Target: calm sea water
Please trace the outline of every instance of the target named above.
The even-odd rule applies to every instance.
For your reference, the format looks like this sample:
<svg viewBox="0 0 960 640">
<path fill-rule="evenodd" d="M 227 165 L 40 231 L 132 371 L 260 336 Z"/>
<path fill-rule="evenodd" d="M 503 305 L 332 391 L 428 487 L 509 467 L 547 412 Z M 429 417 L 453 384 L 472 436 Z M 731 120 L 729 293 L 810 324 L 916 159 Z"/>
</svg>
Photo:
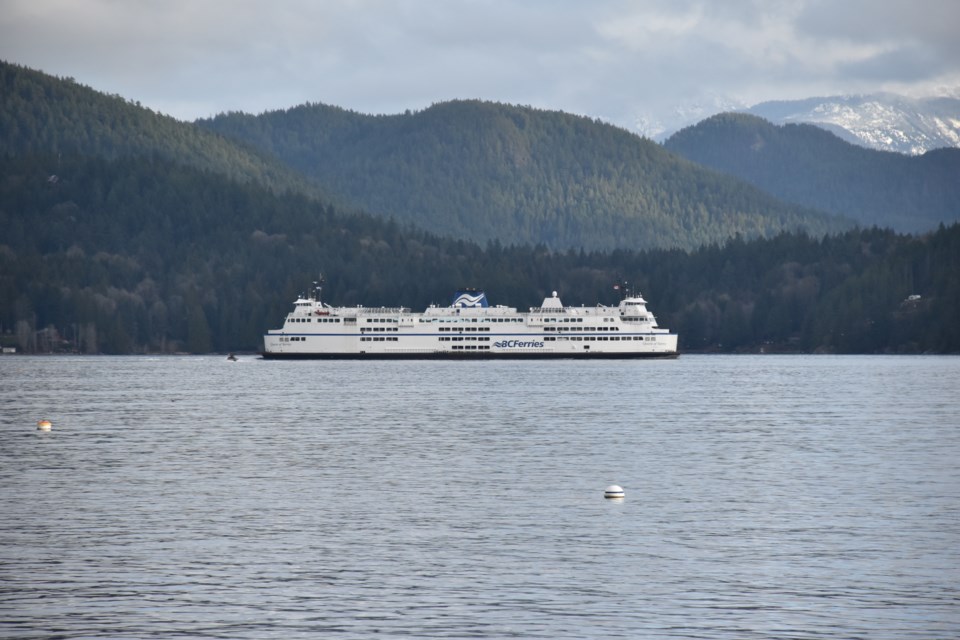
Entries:
<svg viewBox="0 0 960 640">
<path fill-rule="evenodd" d="M 0 636 L 14 638 L 367 638 L 379 636 L 529 638 L 957 638 L 960 631 L 960 357 L 690 356 L 662 362 L 283 362 L 215 357 L 0 357 Z M 614 482 L 625 488 L 624 501 L 604 500 L 603 489 Z M 53 420 L 53 432 L 38 432 L 36 420 Z"/>
</svg>

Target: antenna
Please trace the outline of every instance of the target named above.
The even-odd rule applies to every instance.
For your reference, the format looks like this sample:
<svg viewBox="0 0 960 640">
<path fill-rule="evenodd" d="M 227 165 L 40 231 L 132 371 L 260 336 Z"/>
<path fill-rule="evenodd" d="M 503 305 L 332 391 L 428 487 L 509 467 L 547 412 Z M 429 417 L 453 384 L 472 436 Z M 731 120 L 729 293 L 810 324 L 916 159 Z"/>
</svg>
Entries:
<svg viewBox="0 0 960 640">
<path fill-rule="evenodd" d="M 316 299 L 317 302 L 321 302 L 321 294 L 323 285 L 325 281 L 324 280 L 322 273 L 318 273 L 318 280 L 313 282 Z"/>
</svg>

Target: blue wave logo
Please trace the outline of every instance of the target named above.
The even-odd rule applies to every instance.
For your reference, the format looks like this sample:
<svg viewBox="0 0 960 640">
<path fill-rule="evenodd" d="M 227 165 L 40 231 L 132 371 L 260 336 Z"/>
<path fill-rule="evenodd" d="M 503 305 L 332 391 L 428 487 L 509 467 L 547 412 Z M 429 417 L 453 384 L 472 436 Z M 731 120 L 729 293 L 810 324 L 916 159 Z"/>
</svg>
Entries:
<svg viewBox="0 0 960 640">
<path fill-rule="evenodd" d="M 470 291 L 458 291 L 455 296 L 451 306 L 456 307 L 481 307 L 485 308 L 489 306 L 484 292 Z"/>
</svg>

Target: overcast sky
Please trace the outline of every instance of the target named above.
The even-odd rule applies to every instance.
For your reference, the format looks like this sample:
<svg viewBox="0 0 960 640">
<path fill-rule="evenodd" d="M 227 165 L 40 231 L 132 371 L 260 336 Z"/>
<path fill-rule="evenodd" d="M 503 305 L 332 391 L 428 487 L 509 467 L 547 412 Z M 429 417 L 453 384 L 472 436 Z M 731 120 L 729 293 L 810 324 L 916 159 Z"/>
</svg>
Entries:
<svg viewBox="0 0 960 640">
<path fill-rule="evenodd" d="M 960 0 L 637 0 L 285 0 L 0 0 L 0 58 L 134 100 L 185 121 L 230 110 L 257 113 L 315 101 L 369 113 L 395 113 L 455 98 L 477 98 L 554 109 L 601 118 L 640 132 L 674 125 L 678 110 L 706 115 L 732 105 L 747 106 L 765 100 L 886 91 L 918 95 L 960 95 Z"/>
</svg>

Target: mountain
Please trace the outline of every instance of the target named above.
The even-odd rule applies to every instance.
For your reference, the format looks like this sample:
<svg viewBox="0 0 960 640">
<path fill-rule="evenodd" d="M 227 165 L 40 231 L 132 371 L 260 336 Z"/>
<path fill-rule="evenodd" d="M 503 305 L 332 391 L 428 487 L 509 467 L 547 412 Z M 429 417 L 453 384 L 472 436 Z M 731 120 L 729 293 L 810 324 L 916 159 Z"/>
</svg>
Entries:
<svg viewBox="0 0 960 640">
<path fill-rule="evenodd" d="M 252 148 L 244 147 L 211 132 L 158 113 L 115 95 L 108 95 L 77 83 L 69 78 L 59 78 L 0 60 L 0 156 L 33 154 L 93 157 L 108 159 L 146 155 L 157 155 L 182 164 L 221 174 L 241 182 L 257 182 L 275 189 L 316 193 L 316 187 L 278 160 Z M 55 164 L 49 170 L 56 172 Z"/>
<path fill-rule="evenodd" d="M 675 104 L 670 109 L 663 109 L 656 112 L 641 108 L 617 120 L 629 123 L 631 130 L 658 142 L 662 142 L 675 132 L 718 113 L 740 111 L 747 108 L 747 104 L 724 95 L 708 94 L 699 99 Z M 610 121 L 615 121 L 608 118 L 603 119 Z"/>
<path fill-rule="evenodd" d="M 688 250 L 553 251 L 543 246 L 479 244 L 430 234 L 386 219 L 338 207 L 312 192 L 307 180 L 269 154 L 150 112 L 117 96 L 106 96 L 74 83 L 8 65 L 2 68 L 0 105 L 0 344 L 28 353 L 202 353 L 259 349 L 262 332 L 281 320 L 292 301 L 322 269 L 328 275 L 327 298 L 338 303 L 422 307 L 465 285 L 484 287 L 494 302 L 523 308 L 557 289 L 568 304 L 616 303 L 611 283 L 623 276 L 650 297 L 662 323 L 680 333 L 681 348 L 713 351 L 960 352 L 960 277 L 960 224 L 915 238 L 873 228 L 825 236 L 790 233 L 752 240 L 742 236 Z M 720 196 L 758 193 L 737 181 L 695 166 L 662 149 L 645 145 L 623 151 L 626 158 L 639 149 L 669 160 L 657 175 L 669 179 L 663 194 L 678 211 L 698 188 L 722 205 Z M 567 125 L 596 133 L 589 122 L 560 118 L 524 123 L 529 128 L 564 125 L 553 134 L 569 146 Z M 367 118 L 340 111 L 343 126 L 367 127 Z M 468 120 L 451 129 L 436 128 L 440 136 L 481 124 Z M 607 170 L 592 151 L 579 157 L 599 162 L 583 172 Z M 519 140 L 482 137 L 490 145 Z M 314 158 L 309 139 L 303 153 Z M 465 181 L 463 189 L 486 189 Z M 573 180 L 563 188 L 584 188 Z"/>
<path fill-rule="evenodd" d="M 617 303 L 611 284 L 624 275 L 650 299 L 662 325 L 679 332 L 682 350 L 871 353 L 960 352 L 960 223 L 918 238 L 873 228 L 820 238 L 794 234 L 701 247 L 694 251 L 551 252 L 542 248 L 489 246 L 436 237 L 363 214 L 346 214 L 297 194 L 277 194 L 255 183 L 244 184 L 155 156 L 112 159 L 63 157 L 58 182 L 48 181 L 45 157 L 0 157 L 0 342 L 24 352 L 151 353 L 255 351 L 265 329 L 277 326 L 293 300 L 322 269 L 327 274 L 326 298 L 333 303 L 423 307 L 432 302 L 443 304 L 461 286 L 482 286 L 494 303 L 526 308 L 556 289 L 568 304 Z"/>
<path fill-rule="evenodd" d="M 420 112 L 388 116 L 368 116 L 321 104 L 311 104 L 255 116 L 234 112 L 198 122 L 199 126 L 270 153 L 312 178 L 325 191 L 374 214 L 393 217 L 439 234 L 485 242 L 541 244 L 554 248 L 583 247 L 591 249 L 667 247 L 691 248 L 741 234 L 747 237 L 765 236 L 792 229 L 804 229 L 815 235 L 847 228 L 850 222 L 782 203 L 743 182 L 684 161 L 655 143 L 598 121 L 558 112 L 478 101 L 455 101 L 437 104 Z"/>
<path fill-rule="evenodd" d="M 819 97 L 800 100 L 763 102 L 746 109 L 747 113 L 759 116 L 776 124 L 811 123 L 830 131 L 846 141 L 869 148 L 918 155 L 937 148 L 960 147 L 960 98 L 954 97 L 913 98 L 888 93 L 866 95 Z"/>
<path fill-rule="evenodd" d="M 934 229 L 939 223 L 960 220 L 960 149 L 939 149 L 917 156 L 871 150 L 844 141 L 817 126 L 806 124 L 775 125 L 759 117 L 745 114 L 720 114 L 674 134 L 663 144 L 666 148 L 693 161 L 736 176 L 788 202 L 852 217 L 865 226 L 887 226 L 905 233 Z"/>
<path fill-rule="evenodd" d="M 180 122 L 121 98 L 17 65 L 0 62 L 0 155 L 41 154 L 112 159 L 152 154 L 245 183 L 253 181 L 273 190 L 304 193 L 347 209 L 361 209 L 451 237 L 549 246 L 597 248 L 693 247 L 735 236 L 757 237 L 797 228 L 819 235 L 848 227 L 851 223 L 782 203 L 740 181 L 699 168 L 621 129 L 561 113 L 476 102 L 445 103 L 415 114 L 374 117 L 315 104 L 257 116 L 230 114 L 196 124 Z"/>
</svg>

